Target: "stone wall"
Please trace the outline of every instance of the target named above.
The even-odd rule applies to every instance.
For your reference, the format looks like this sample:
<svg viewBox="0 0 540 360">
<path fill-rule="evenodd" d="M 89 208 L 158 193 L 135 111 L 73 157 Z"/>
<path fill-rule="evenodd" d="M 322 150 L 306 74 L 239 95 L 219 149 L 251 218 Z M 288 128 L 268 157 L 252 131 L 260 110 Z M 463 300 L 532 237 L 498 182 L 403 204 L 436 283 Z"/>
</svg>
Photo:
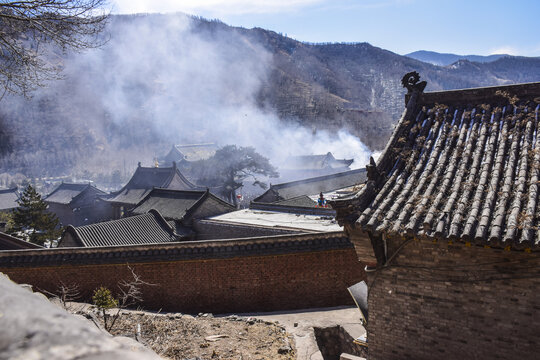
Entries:
<svg viewBox="0 0 540 360">
<path fill-rule="evenodd" d="M 54 293 L 60 283 L 79 285 L 85 301 L 89 300 L 94 289 L 102 285 L 116 291 L 118 282 L 130 278 L 129 266 L 145 281 L 156 285 L 143 287 L 144 308 L 192 313 L 203 312 L 223 313 L 228 312 L 266 311 L 343 305 L 352 303 L 347 287 L 363 279 L 363 272 L 350 243 L 341 233 L 296 235 L 226 241 L 203 241 L 161 245 L 102 248 L 80 248 L 31 251 L 15 251 L 0 254 L 0 271 L 6 273 L 16 282 L 32 284 L 36 290 L 42 289 Z"/>
<path fill-rule="evenodd" d="M 443 242 L 434 243 L 429 240 L 390 238 L 388 242 L 388 255 L 393 254 L 404 241 L 408 241 L 392 260 L 390 266 L 368 275 L 369 293 L 369 319 L 367 328 L 370 360 L 388 359 L 538 359 L 540 324 L 538 318 L 540 311 L 540 259 L 537 253 L 530 253 Z"/>
</svg>

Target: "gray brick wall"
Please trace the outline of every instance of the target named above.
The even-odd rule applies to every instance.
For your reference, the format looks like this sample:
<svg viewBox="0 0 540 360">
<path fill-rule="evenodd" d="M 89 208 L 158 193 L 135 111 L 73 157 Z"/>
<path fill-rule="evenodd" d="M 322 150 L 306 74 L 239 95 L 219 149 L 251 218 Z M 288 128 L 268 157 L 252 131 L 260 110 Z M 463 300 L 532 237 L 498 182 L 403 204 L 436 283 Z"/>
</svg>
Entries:
<svg viewBox="0 0 540 360">
<path fill-rule="evenodd" d="M 369 274 L 368 282 L 371 286 L 369 294 L 369 313 L 368 336 L 370 360 L 385 359 L 533 359 L 539 358 L 540 341 L 538 337 L 540 330 L 540 258 L 537 253 L 528 253 L 524 251 L 509 251 L 462 244 L 450 244 L 445 241 L 434 243 L 428 240 L 412 240 L 405 245 L 387 268 Z M 404 240 L 399 238 L 388 239 L 388 254 L 392 254 Z"/>
</svg>

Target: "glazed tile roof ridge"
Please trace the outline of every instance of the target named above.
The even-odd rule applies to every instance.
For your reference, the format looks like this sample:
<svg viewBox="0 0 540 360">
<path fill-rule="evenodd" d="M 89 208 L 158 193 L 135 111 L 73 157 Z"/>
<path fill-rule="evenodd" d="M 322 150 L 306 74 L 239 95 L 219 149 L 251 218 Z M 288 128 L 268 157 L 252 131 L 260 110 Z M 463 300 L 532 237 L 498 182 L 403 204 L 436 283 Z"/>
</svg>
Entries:
<svg viewBox="0 0 540 360">
<path fill-rule="evenodd" d="M 85 184 L 73 183 L 62 182 L 60 185 L 44 198 L 44 201 L 52 203 L 63 204 L 68 204 L 75 200 L 83 193 L 88 189 L 92 188 L 96 191 L 96 195 L 106 195 L 105 192 L 97 188 L 89 183 Z"/>
<path fill-rule="evenodd" d="M 509 249 L 538 249 L 540 245 L 540 200 L 538 196 L 540 160 L 540 126 L 539 121 L 540 83 L 523 84 L 431 93 L 413 92 L 408 95 L 407 107 L 376 166 L 373 161 L 368 167 L 368 181 L 363 189 L 353 196 L 330 202 L 337 212 L 340 223 L 353 222 L 363 230 L 375 234 L 381 233 L 453 240 Z"/>
<path fill-rule="evenodd" d="M 128 245 L 101 247 L 88 247 L 41 249 L 37 250 L 29 249 L 0 252 L 0 268 L 15 267 L 25 267 L 93 264 L 150 262 L 167 261 L 179 261 L 200 259 L 231 258 L 250 256 L 267 256 L 283 254 L 309 252 L 351 249 L 353 246 L 344 233 L 338 232 L 293 234 L 257 237 L 248 238 L 178 242 L 143 245 Z"/>
<path fill-rule="evenodd" d="M 23 249 L 41 249 L 42 247 L 36 244 L 31 243 L 2 232 L 0 232 L 0 251 L 9 251 Z"/>
<path fill-rule="evenodd" d="M 161 215 L 157 210 L 150 210 L 148 213 L 119 219 L 76 227 L 70 225 L 66 227 L 66 232 L 72 235 L 75 241 L 86 247 L 101 246 L 147 244 L 172 242 L 181 240 L 179 235 L 175 234 L 171 226 Z"/>
</svg>

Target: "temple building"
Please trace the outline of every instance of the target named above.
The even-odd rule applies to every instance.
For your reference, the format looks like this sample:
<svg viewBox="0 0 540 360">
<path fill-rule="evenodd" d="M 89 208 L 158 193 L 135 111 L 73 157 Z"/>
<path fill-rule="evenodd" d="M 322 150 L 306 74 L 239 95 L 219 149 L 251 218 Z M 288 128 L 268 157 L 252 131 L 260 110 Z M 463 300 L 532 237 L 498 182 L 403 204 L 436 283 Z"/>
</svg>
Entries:
<svg viewBox="0 0 540 360">
<path fill-rule="evenodd" d="M 17 187 L 13 187 L 15 188 L 5 189 L 0 189 L 0 212 L 4 212 L 13 210 L 19 206 L 17 202 L 19 198 L 18 190 Z"/>
<path fill-rule="evenodd" d="M 123 188 L 107 197 L 105 200 L 111 203 L 114 209 L 114 218 L 118 219 L 134 208 L 155 188 L 178 190 L 205 190 L 205 189 L 192 183 L 180 173 L 174 161 L 171 167 L 142 167 L 140 163 L 138 167 L 130 180 Z"/>
<path fill-rule="evenodd" d="M 209 190 L 202 191 L 184 190 L 175 190 L 155 188 L 129 213 L 132 215 L 142 215 L 152 210 L 156 210 L 175 228 L 178 233 L 187 234 L 191 235 L 190 239 L 195 239 L 195 233 L 192 229 L 195 221 L 208 217 L 224 214 L 237 210 L 234 206 L 211 194 Z"/>
<path fill-rule="evenodd" d="M 213 156 L 219 148 L 215 143 L 203 143 L 199 144 L 183 144 L 173 145 L 169 153 L 159 160 L 159 166 L 171 166 L 175 163 L 182 168 L 184 167 L 190 162 L 207 159 Z"/>
<path fill-rule="evenodd" d="M 354 159 L 336 159 L 330 151 L 326 154 L 318 155 L 311 155 L 289 156 L 280 167 L 280 177 L 282 180 L 289 181 L 314 177 L 342 172 L 350 170 L 349 166 L 353 163 Z"/>
<path fill-rule="evenodd" d="M 177 242 L 189 237 L 189 234 L 181 233 L 177 233 L 175 226 L 163 218 L 157 210 L 152 210 L 145 214 L 83 226 L 76 227 L 72 226 L 67 227 L 59 243 L 59 247 L 100 247 L 130 245 L 144 245 Z"/>
<path fill-rule="evenodd" d="M 108 220 L 112 218 L 112 206 L 100 197 L 107 194 L 90 184 L 61 183 L 57 188 L 43 199 L 48 205 L 48 211 L 54 213 L 58 218 L 61 226 L 65 226 L 69 225 L 78 226 L 85 225 Z"/>
<path fill-rule="evenodd" d="M 259 203 L 272 203 L 279 202 L 292 205 L 297 203 L 307 207 L 310 204 L 316 207 L 316 199 L 322 191 L 324 193 L 333 192 L 342 189 L 351 188 L 356 185 L 363 184 L 366 179 L 366 169 L 357 169 L 338 173 L 277 184 L 272 184 L 268 190 L 253 201 Z"/>
<path fill-rule="evenodd" d="M 409 91 L 406 97 L 406 108 L 379 160 L 367 166 L 368 178 L 365 186 L 353 195 L 330 202 L 366 268 L 368 289 L 367 342 L 369 359 L 449 359 L 464 358 L 537 359 L 540 306 L 540 198 L 540 124 L 539 119 L 540 83 L 423 93 L 426 82 L 419 82 L 418 73 L 408 73 L 402 82 Z"/>
</svg>

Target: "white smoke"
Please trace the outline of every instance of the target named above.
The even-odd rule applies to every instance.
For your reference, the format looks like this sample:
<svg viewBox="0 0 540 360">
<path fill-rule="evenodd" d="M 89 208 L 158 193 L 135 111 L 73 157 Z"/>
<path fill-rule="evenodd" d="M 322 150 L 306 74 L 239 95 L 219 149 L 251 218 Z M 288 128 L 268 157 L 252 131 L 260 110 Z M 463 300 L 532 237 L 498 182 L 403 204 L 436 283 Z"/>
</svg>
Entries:
<svg viewBox="0 0 540 360">
<path fill-rule="evenodd" d="M 270 158 L 277 165 L 290 155 L 324 154 L 330 151 L 338 158 L 355 158 L 354 167 L 365 166 L 370 152 L 358 138 L 344 131 L 333 134 L 326 131 L 314 131 L 281 120 L 271 110 L 262 110 L 257 103 L 257 97 L 262 87 L 266 86 L 273 59 L 272 54 L 253 38 L 233 31 L 218 22 L 197 22 L 182 14 L 171 15 L 142 15 L 114 17 L 109 27 L 110 40 L 103 48 L 91 50 L 81 54 L 71 54 L 65 61 L 65 81 L 51 83 L 48 89 L 41 90 L 36 98 L 47 96 L 71 108 L 63 120 L 70 123 L 72 127 L 85 127 L 93 139 L 95 147 L 79 161 L 81 167 L 119 167 L 119 163 L 128 161 L 130 167 L 141 161 L 146 165 L 151 165 L 153 157 L 165 154 L 173 143 L 215 142 L 220 145 L 232 144 L 255 147 L 260 153 Z M 66 93 L 60 98 L 53 95 Z"/>
</svg>

